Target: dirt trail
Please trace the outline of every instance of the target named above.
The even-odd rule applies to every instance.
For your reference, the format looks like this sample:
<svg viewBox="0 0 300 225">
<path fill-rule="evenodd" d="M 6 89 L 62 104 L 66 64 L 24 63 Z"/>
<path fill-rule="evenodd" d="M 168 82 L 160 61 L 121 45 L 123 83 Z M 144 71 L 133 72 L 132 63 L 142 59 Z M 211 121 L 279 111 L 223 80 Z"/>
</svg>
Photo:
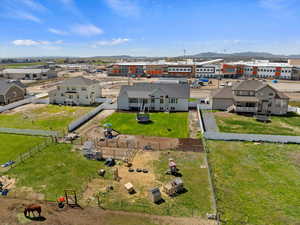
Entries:
<svg viewBox="0 0 300 225">
<path fill-rule="evenodd" d="M 200 131 L 199 125 L 198 122 L 198 118 L 197 111 L 195 110 L 191 111 L 190 109 L 189 114 L 189 130 L 190 138 L 194 138 L 196 139 L 198 138 L 198 134 Z"/>
<path fill-rule="evenodd" d="M 181 218 L 165 216 L 155 216 L 146 214 L 104 210 L 97 208 L 88 207 L 80 209 L 81 208 L 66 208 L 61 210 L 57 208 L 56 204 L 52 203 L 45 203 L 43 202 L 39 203 L 42 207 L 42 221 L 37 221 L 26 219 L 23 214 L 24 206 L 33 202 L 23 200 L 2 198 L 0 200 L 1 205 L 0 210 L 1 225 L 22 225 L 20 224 L 35 225 L 39 224 L 46 225 L 95 225 L 93 224 L 102 225 L 120 225 L 124 224 L 129 225 L 141 225 L 141 221 L 144 219 L 150 219 L 154 224 L 161 225 L 211 225 L 215 224 L 214 222 L 199 218 Z"/>
</svg>

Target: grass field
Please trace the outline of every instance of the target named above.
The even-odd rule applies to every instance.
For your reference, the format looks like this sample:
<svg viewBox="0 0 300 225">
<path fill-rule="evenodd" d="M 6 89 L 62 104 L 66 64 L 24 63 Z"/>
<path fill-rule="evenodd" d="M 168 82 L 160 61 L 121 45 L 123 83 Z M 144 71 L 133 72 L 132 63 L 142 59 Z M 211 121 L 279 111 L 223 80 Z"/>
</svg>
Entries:
<svg viewBox="0 0 300 225">
<path fill-rule="evenodd" d="M 290 106 L 299 107 L 300 107 L 300 102 L 298 101 L 290 101 L 289 104 Z"/>
<path fill-rule="evenodd" d="M 0 127 L 14 128 L 27 129 L 35 129 L 56 130 L 61 130 L 67 127 L 68 124 L 74 120 L 92 109 L 92 107 L 74 107 L 66 106 L 48 105 L 43 106 L 43 107 L 30 110 L 23 112 L 11 114 L 0 114 Z"/>
<path fill-rule="evenodd" d="M 300 135 L 300 116 L 294 113 L 290 113 L 285 116 L 271 116 L 271 123 L 265 123 L 259 122 L 253 117 L 246 117 L 246 116 L 229 113 L 221 112 L 215 112 L 214 114 L 216 118 L 217 124 L 221 132 L 238 133 L 244 133 L 263 134 L 284 135 L 288 135 L 295 136 Z"/>
<path fill-rule="evenodd" d="M 41 62 L 35 62 L 33 63 L 18 63 L 6 64 L 2 64 L 1 63 L 0 68 L 16 68 L 30 66 L 45 65 L 45 63 Z"/>
<path fill-rule="evenodd" d="M 23 163 L 14 168 L 9 170 L 6 174 L 17 178 L 17 187 L 31 187 L 35 192 L 45 194 L 45 198 L 48 200 L 56 200 L 57 196 L 62 195 L 65 189 L 75 189 L 80 196 L 89 180 L 89 179 L 97 177 L 97 171 L 104 167 L 104 162 L 94 161 L 85 159 L 80 153 L 71 151 L 72 146 L 65 144 L 53 144 L 41 152 L 36 154 L 35 156 L 27 160 Z"/>
<path fill-rule="evenodd" d="M 246 224 L 249 225 L 276 225 L 299 224 L 300 218 L 300 207 L 299 203 L 300 189 L 300 145 L 294 145 L 258 144 L 253 143 L 235 142 L 209 141 L 208 144 L 210 148 L 209 161 L 212 166 L 217 192 L 217 201 L 219 209 L 221 213 L 221 219 L 228 225 Z"/>
<path fill-rule="evenodd" d="M 156 136 L 178 138 L 186 138 L 189 136 L 188 123 L 188 113 L 150 113 L 150 117 L 152 122 L 148 124 L 141 124 L 136 121 L 136 113 L 130 113 L 116 112 L 101 122 L 102 125 L 106 123 L 111 123 L 113 126 L 113 128 L 122 134 L 140 135 L 151 136 Z"/>
<path fill-rule="evenodd" d="M 123 187 L 116 184 L 114 186 L 114 190 L 108 193 L 102 197 L 102 204 L 105 208 L 130 211 L 135 212 L 144 212 L 149 214 L 178 216 L 184 217 L 197 216 L 204 217 L 207 212 L 210 212 L 211 201 L 210 200 L 210 192 L 208 184 L 207 169 L 201 169 L 200 166 L 203 162 L 203 155 L 199 153 L 187 152 L 161 152 L 158 158 L 148 163 L 153 166 L 145 165 L 146 168 L 150 168 L 150 174 L 154 171 L 155 177 L 154 183 L 150 184 L 146 180 L 141 179 L 139 184 L 133 182 L 137 191 L 137 194 L 131 195 L 127 194 Z M 174 158 L 182 174 L 182 178 L 187 192 L 181 194 L 172 198 L 162 192 L 162 186 L 173 179 L 175 177 L 165 174 L 168 166 L 168 158 Z M 151 202 L 148 195 L 148 190 L 154 187 L 159 187 L 163 195 L 164 202 L 158 205 Z"/>
<path fill-rule="evenodd" d="M 45 139 L 45 138 L 29 136 L 18 135 L 8 134 L 0 134 L 0 164 L 2 164 L 10 160 L 15 160 L 20 154 L 28 151 L 36 145 L 42 143 Z"/>
</svg>

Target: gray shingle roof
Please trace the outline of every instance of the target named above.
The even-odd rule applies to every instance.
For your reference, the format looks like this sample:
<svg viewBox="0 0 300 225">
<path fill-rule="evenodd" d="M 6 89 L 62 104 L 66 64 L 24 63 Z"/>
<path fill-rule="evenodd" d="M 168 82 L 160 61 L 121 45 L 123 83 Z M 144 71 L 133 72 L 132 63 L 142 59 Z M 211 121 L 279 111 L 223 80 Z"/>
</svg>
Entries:
<svg viewBox="0 0 300 225">
<path fill-rule="evenodd" d="M 235 83 L 233 87 L 232 88 L 233 90 L 244 91 L 257 90 L 265 86 L 267 86 L 268 85 L 263 82 L 258 80 L 246 80 L 239 82 Z"/>
<path fill-rule="evenodd" d="M 179 98 L 189 98 L 190 96 L 190 89 L 188 85 L 188 84 L 167 83 L 138 83 L 131 86 L 132 85 L 126 85 L 122 86 L 120 93 L 120 95 L 127 93 L 128 97 L 133 97 L 138 98 L 136 97 L 143 98 L 147 98 L 151 95 L 158 90 L 160 90 L 170 97 Z"/>
<path fill-rule="evenodd" d="M 232 88 L 230 87 L 226 87 L 219 89 L 212 94 L 212 98 L 217 98 L 228 99 L 232 99 L 233 97 Z"/>
<path fill-rule="evenodd" d="M 98 81 L 85 78 L 86 77 L 78 76 L 80 77 L 76 77 L 68 79 L 63 81 L 61 85 L 74 86 L 88 86 L 92 85 L 96 83 L 98 83 Z"/>
</svg>

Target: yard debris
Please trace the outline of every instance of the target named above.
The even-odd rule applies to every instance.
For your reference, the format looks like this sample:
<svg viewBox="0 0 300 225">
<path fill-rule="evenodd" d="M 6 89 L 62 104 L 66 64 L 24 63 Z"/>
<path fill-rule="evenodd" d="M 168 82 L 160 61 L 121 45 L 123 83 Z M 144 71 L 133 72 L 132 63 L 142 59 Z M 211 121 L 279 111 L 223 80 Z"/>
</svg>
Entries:
<svg viewBox="0 0 300 225">
<path fill-rule="evenodd" d="M 15 163 L 15 162 L 11 160 L 1 165 L 1 167 L 3 167 L 4 168 L 9 166 Z"/>
<path fill-rule="evenodd" d="M 176 163 L 174 159 L 170 158 L 169 161 L 169 165 L 168 163 L 169 168 L 166 173 L 167 175 L 180 176 L 181 174 L 179 173 L 179 169 L 177 167 Z"/>
<path fill-rule="evenodd" d="M 178 177 L 176 178 L 170 182 L 165 185 L 164 186 L 163 188 L 164 192 L 170 196 L 175 196 L 175 195 L 180 193 L 184 191 L 184 184 L 181 178 Z"/>
<path fill-rule="evenodd" d="M 124 186 L 126 190 L 127 190 L 129 194 L 134 194 L 135 193 L 134 186 L 132 185 L 133 184 L 129 182 L 124 185 Z"/>
<path fill-rule="evenodd" d="M 115 160 L 112 158 L 107 158 L 105 161 L 105 165 L 109 167 L 111 167 L 115 165 Z"/>
<path fill-rule="evenodd" d="M 104 176 L 106 172 L 104 169 L 100 169 L 98 172 L 98 175 L 102 177 L 104 177 Z"/>
<path fill-rule="evenodd" d="M 151 201 L 155 203 L 158 203 L 162 201 L 162 198 L 161 193 L 159 188 L 155 187 L 156 188 L 151 188 L 149 191 L 149 196 Z"/>
</svg>

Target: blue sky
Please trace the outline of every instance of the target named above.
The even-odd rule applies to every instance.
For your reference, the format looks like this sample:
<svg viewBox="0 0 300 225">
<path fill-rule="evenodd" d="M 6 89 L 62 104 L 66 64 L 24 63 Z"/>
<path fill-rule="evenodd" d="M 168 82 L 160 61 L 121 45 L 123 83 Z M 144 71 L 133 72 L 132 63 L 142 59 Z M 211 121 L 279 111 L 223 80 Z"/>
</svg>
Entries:
<svg viewBox="0 0 300 225">
<path fill-rule="evenodd" d="M 284 54 L 300 54 L 300 31 L 299 27 L 300 15 L 300 0 L 148 0 L 0 0 L 0 57 L 53 56 L 82 56 L 115 55 L 125 54 L 140 56 L 175 56 L 184 54 L 182 49 L 186 49 L 188 55 L 208 51 L 221 52 L 262 51 Z"/>
</svg>

